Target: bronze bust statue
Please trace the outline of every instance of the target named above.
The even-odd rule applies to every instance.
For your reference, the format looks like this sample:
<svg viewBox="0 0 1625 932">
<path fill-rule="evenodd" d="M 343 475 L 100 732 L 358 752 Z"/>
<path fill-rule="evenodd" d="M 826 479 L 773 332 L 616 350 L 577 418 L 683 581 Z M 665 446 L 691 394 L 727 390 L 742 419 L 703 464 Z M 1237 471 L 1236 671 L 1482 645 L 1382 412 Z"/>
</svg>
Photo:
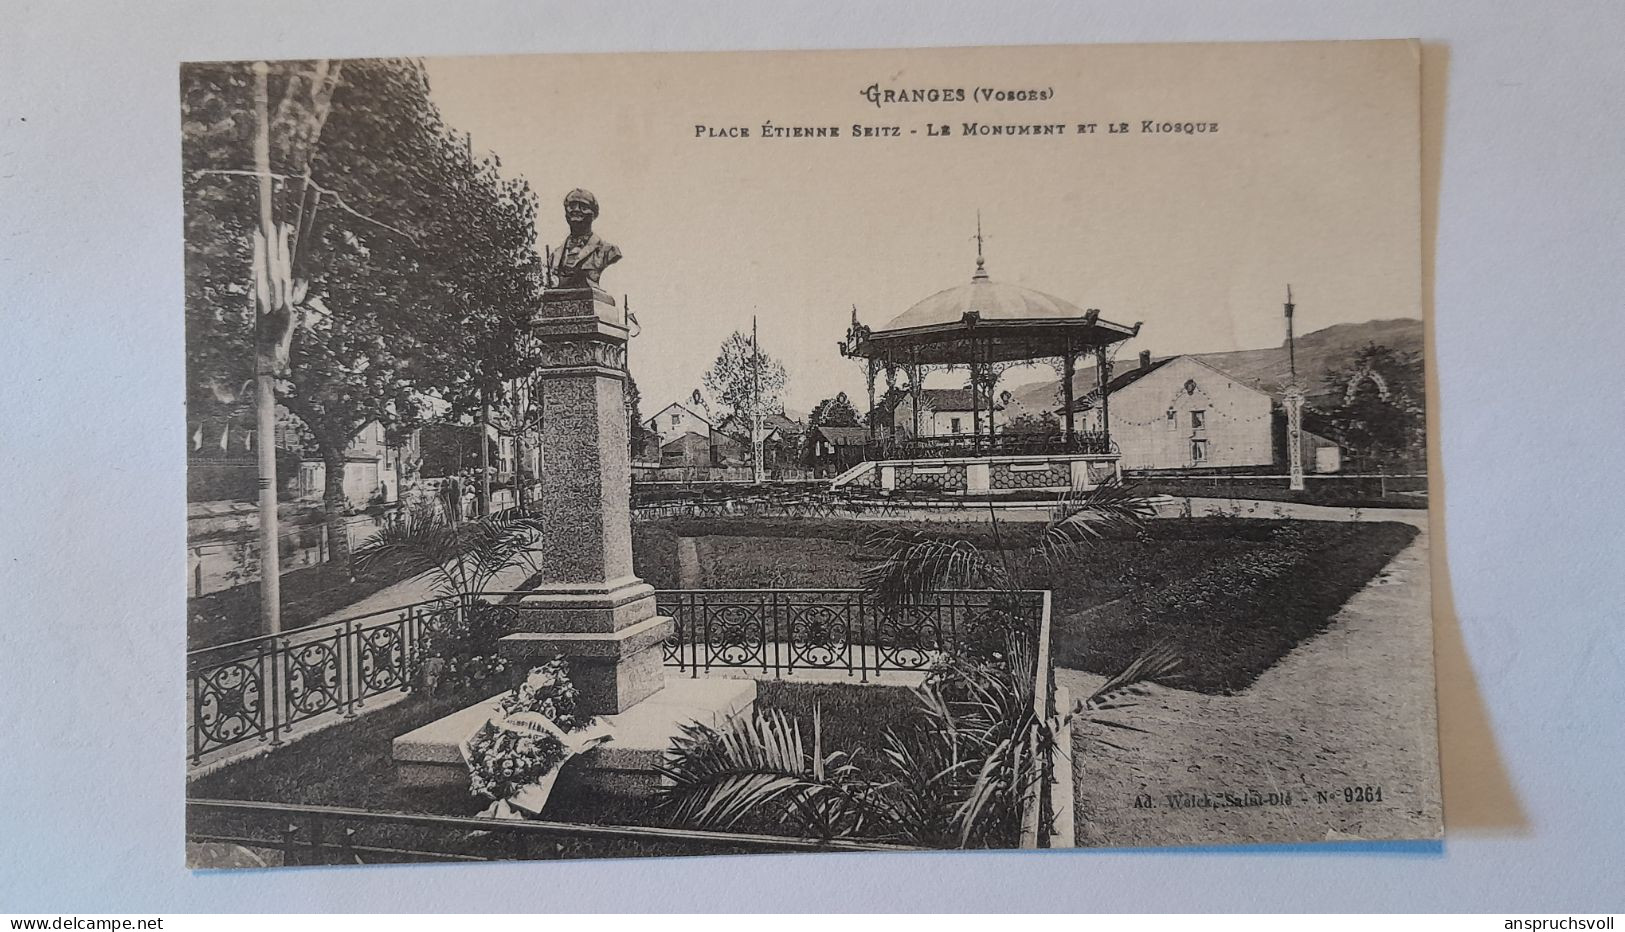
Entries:
<svg viewBox="0 0 1625 932">
<path fill-rule="evenodd" d="M 598 202 L 592 193 L 580 188 L 570 191 L 564 198 L 565 218 L 571 231 L 554 257 L 553 271 L 559 288 L 597 287 L 603 270 L 621 259 L 622 255 L 618 247 L 605 241 L 592 231 L 592 225 L 599 212 Z"/>
</svg>

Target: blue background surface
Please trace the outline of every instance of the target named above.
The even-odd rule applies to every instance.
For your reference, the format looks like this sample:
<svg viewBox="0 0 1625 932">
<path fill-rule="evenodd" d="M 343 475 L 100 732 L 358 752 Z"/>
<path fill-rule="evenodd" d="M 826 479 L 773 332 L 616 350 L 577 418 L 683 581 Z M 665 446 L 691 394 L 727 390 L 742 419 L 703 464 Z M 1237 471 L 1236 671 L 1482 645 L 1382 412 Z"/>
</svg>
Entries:
<svg viewBox="0 0 1625 932">
<path fill-rule="evenodd" d="M 1601 911 L 1625 908 L 1625 645 L 1622 641 L 1621 351 L 1625 349 L 1622 155 L 1625 151 L 1625 5 L 1607 2 L 1278 2 L 898 3 L 546 4 L 522 2 L 278 3 L 9 3 L 0 30 L 0 735 L 0 911 L 651 910 L 1304 910 Z M 182 868 L 183 432 L 177 63 L 182 60 L 414 54 L 1403 37 L 1424 38 L 1429 197 L 1425 198 L 1439 457 L 1448 518 L 1433 540 L 1448 557 L 1437 632 L 1448 840 L 1441 843 L 1222 849 L 738 858 L 193 874 Z"/>
</svg>

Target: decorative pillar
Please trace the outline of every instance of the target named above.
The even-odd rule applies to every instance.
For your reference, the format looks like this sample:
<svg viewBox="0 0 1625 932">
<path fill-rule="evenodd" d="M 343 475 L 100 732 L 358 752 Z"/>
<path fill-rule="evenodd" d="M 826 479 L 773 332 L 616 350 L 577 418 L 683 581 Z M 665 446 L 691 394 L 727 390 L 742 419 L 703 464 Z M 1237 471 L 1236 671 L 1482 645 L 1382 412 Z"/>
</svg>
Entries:
<svg viewBox="0 0 1625 932">
<path fill-rule="evenodd" d="M 1066 448 L 1070 453 L 1075 447 L 1074 384 L 1076 355 L 1072 350 L 1069 342 L 1062 357 L 1063 407 Z"/>
<path fill-rule="evenodd" d="M 1108 390 L 1109 376 L 1107 369 L 1107 350 L 1103 345 L 1095 349 L 1098 388 L 1100 400 L 1100 409 L 1102 442 L 1104 446 L 1104 452 L 1109 453 L 1111 448 L 1109 420 L 1109 394 Z"/>
<path fill-rule="evenodd" d="M 920 436 L 921 381 L 923 377 L 922 367 L 918 360 L 918 347 L 911 349 L 912 365 L 908 372 L 912 402 L 912 409 L 911 440 L 917 441 Z"/>
<path fill-rule="evenodd" d="M 868 430 L 868 440 L 872 445 L 876 438 L 875 421 L 875 410 L 876 406 L 875 389 L 877 370 L 879 363 L 877 359 L 871 357 L 867 360 L 866 371 L 866 379 L 868 402 L 868 414 L 867 418 Z"/>
<path fill-rule="evenodd" d="M 584 711 L 601 714 L 619 713 L 662 688 L 662 644 L 675 626 L 671 619 L 657 615 L 653 589 L 634 574 L 630 528 L 630 448 L 625 403 L 627 327 L 612 298 L 593 286 L 545 290 L 532 331 L 541 361 L 535 376 L 548 382 L 542 396 L 542 473 L 546 490 L 534 512 L 544 525 L 537 555 L 540 583 L 525 601 L 519 631 L 501 640 L 502 653 L 522 663 L 540 663 L 560 654 L 567 659 Z"/>
<path fill-rule="evenodd" d="M 1302 410 L 1305 399 L 1305 394 L 1301 386 L 1295 382 L 1287 387 L 1284 397 L 1287 419 L 1287 454 L 1289 462 L 1290 490 L 1301 491 L 1305 489 L 1305 479 L 1302 449 Z"/>
<path fill-rule="evenodd" d="M 969 366 L 969 384 L 972 395 L 973 407 L 973 451 L 979 455 L 981 448 L 981 422 L 979 376 L 980 368 L 976 360 L 975 342 L 972 342 L 972 359 Z"/>
<path fill-rule="evenodd" d="M 1302 456 L 1302 409 L 1305 398 L 1304 390 L 1297 378 L 1295 363 L 1295 344 L 1293 318 L 1295 309 L 1290 284 L 1288 284 L 1285 310 L 1287 344 L 1289 351 L 1289 381 L 1284 398 L 1286 410 L 1290 489 L 1296 491 L 1304 491 L 1305 483 Z"/>
</svg>

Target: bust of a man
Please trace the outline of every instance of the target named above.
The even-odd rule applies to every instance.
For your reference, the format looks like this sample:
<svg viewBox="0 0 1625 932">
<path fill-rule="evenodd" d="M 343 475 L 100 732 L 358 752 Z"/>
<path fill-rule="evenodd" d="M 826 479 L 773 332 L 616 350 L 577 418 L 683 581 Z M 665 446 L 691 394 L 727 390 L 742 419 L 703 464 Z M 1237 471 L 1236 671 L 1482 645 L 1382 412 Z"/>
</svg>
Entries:
<svg viewBox="0 0 1625 932">
<path fill-rule="evenodd" d="M 618 247 L 601 239 L 591 228 L 599 212 L 598 202 L 592 193 L 580 188 L 570 191 L 564 198 L 564 210 L 570 233 L 554 257 L 553 269 L 560 288 L 597 287 L 603 270 L 621 259 L 622 255 Z"/>
</svg>

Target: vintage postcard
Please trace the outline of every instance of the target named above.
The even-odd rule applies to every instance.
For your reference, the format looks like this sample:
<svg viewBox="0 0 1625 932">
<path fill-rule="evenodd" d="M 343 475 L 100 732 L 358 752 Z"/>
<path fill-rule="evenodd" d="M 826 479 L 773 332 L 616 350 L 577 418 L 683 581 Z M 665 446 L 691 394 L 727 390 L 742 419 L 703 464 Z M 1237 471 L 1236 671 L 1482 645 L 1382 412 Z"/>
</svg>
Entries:
<svg viewBox="0 0 1625 932">
<path fill-rule="evenodd" d="M 1419 44 L 1409 41 L 195 62 L 181 66 L 188 447 L 187 863 L 195 867 L 965 848 L 1203 845 L 1437 838 L 1442 834 L 1430 598 L 1420 227 Z"/>
</svg>

